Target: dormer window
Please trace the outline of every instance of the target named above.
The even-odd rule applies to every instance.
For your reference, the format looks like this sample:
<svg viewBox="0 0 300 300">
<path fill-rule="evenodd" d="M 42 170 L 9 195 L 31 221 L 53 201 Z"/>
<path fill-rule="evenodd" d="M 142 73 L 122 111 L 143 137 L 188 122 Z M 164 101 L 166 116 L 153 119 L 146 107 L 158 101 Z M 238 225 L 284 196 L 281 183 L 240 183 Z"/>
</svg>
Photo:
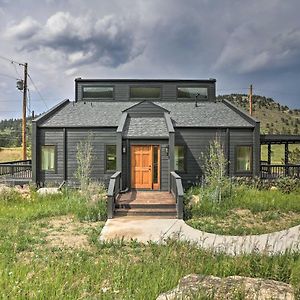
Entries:
<svg viewBox="0 0 300 300">
<path fill-rule="evenodd" d="M 177 98 L 184 99 L 194 99 L 197 97 L 200 101 L 200 99 L 204 99 L 207 100 L 208 98 L 208 89 L 205 87 L 178 87 L 177 90 Z"/>
<path fill-rule="evenodd" d="M 82 98 L 85 100 L 104 99 L 113 99 L 114 92 L 114 88 L 111 86 L 83 86 L 82 91 Z"/>
<path fill-rule="evenodd" d="M 148 99 L 156 99 L 160 98 L 161 91 L 160 87 L 142 87 L 138 86 L 140 87 L 130 87 L 130 98 L 141 99 L 147 98 Z"/>
</svg>

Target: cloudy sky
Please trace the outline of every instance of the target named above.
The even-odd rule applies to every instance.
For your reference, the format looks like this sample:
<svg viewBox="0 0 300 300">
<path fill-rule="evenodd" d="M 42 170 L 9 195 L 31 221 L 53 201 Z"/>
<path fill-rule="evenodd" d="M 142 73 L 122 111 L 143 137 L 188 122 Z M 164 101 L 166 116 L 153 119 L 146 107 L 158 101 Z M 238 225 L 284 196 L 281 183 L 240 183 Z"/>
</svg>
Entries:
<svg viewBox="0 0 300 300">
<path fill-rule="evenodd" d="M 0 0 L 0 55 L 17 61 L 29 63 L 29 73 L 34 82 L 29 85 L 31 100 L 30 108 L 38 113 L 66 98 L 74 99 L 74 77 L 89 78 L 217 78 L 217 94 L 225 94 L 233 92 L 247 93 L 247 88 L 252 82 L 255 93 L 273 97 L 282 103 L 295 108 L 300 108 L 300 0 L 254 0 L 250 1 L 236 0 L 114 0 L 107 1 L 101 0 L 36 0 L 18 1 Z M 23 68 L 0 57 L 0 118 L 16 117 L 21 116 L 21 94 L 15 89 L 15 78 L 20 78 Z M 40 95 L 36 91 L 34 85 L 39 89 Z"/>
</svg>

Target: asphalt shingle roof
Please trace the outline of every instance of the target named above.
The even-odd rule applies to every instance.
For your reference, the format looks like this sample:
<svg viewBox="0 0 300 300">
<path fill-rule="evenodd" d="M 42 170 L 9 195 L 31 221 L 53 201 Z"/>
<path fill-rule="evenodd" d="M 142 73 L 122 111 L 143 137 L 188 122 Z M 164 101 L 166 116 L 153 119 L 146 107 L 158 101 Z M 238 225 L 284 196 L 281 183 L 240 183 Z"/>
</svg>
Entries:
<svg viewBox="0 0 300 300">
<path fill-rule="evenodd" d="M 124 127 L 123 136 L 128 137 L 167 137 L 170 135 L 169 134 L 164 117 L 132 117 L 127 119 Z"/>
<path fill-rule="evenodd" d="M 199 102 L 196 108 L 194 102 L 153 102 L 156 104 L 170 111 L 170 116 L 173 122 L 174 127 L 252 127 L 254 126 L 225 104 L 221 102 Z M 52 116 L 47 119 L 39 126 L 44 127 L 117 127 L 123 110 L 124 110 L 139 102 L 112 102 L 100 102 L 86 103 L 82 102 L 70 102 Z"/>
</svg>

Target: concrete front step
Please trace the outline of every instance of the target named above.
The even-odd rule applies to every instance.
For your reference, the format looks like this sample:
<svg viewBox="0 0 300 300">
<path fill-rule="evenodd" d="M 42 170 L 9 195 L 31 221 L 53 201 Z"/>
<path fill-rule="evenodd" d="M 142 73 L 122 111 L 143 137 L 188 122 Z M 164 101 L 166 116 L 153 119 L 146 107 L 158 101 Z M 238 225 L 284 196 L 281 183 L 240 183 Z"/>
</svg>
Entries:
<svg viewBox="0 0 300 300">
<path fill-rule="evenodd" d="M 117 208 L 114 215 L 117 216 L 155 216 L 160 217 L 175 218 L 177 217 L 177 213 L 175 208 L 170 209 L 152 208 Z"/>
<path fill-rule="evenodd" d="M 134 203 L 117 203 L 116 205 L 116 209 L 163 209 L 161 210 L 168 209 L 172 209 L 176 210 L 176 204 L 174 203 L 136 203 L 132 202 Z"/>
</svg>

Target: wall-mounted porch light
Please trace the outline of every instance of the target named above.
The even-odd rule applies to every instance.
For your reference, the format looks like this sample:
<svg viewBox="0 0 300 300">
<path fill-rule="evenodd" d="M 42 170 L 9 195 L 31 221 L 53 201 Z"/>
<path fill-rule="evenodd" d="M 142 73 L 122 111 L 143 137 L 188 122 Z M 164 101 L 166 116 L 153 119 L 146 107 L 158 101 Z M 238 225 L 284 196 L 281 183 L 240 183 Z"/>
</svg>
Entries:
<svg viewBox="0 0 300 300">
<path fill-rule="evenodd" d="M 166 146 L 165 148 L 165 152 L 168 157 L 169 154 L 169 146 Z"/>
<path fill-rule="evenodd" d="M 126 152 L 126 146 L 123 146 L 122 149 L 122 153 L 125 154 Z"/>
</svg>

